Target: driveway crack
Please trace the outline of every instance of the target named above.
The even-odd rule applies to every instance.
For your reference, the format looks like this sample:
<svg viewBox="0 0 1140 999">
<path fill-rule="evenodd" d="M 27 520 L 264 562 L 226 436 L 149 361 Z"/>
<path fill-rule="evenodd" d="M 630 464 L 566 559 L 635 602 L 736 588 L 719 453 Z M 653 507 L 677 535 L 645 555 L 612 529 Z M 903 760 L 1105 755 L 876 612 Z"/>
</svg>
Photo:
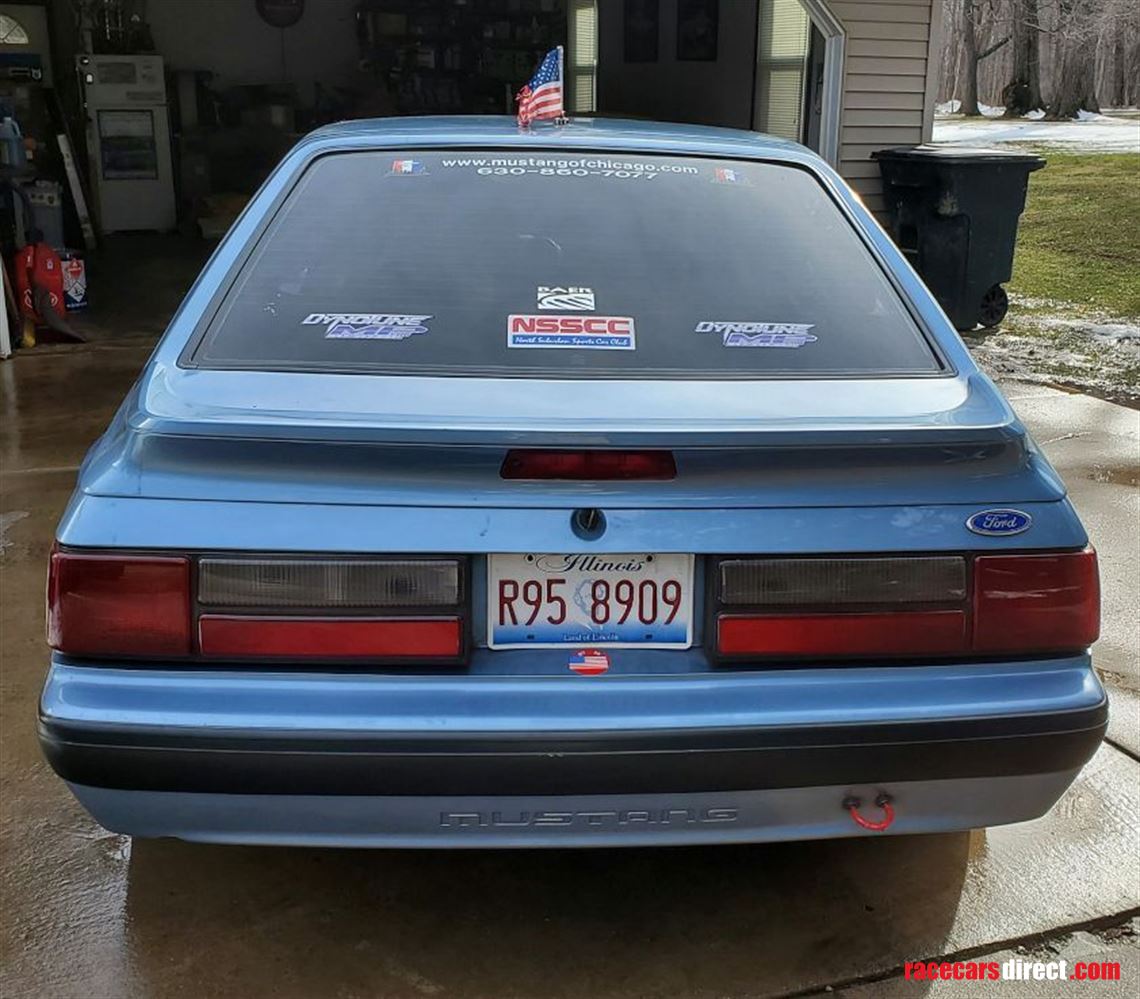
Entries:
<svg viewBox="0 0 1140 999">
<path fill-rule="evenodd" d="M 1140 905 L 1109 915 L 1053 928 L 1033 934 L 989 942 L 951 953 L 916 957 L 914 963 L 969 961 L 990 954 L 1019 947 L 1036 947 L 1060 937 L 1082 931 L 1099 931 L 1119 926 L 1140 915 Z M 809 988 L 773 994 L 772 999 L 806 999 L 828 995 L 840 990 L 902 977 L 905 972 L 905 966 L 900 964 L 884 970 Z"/>
</svg>

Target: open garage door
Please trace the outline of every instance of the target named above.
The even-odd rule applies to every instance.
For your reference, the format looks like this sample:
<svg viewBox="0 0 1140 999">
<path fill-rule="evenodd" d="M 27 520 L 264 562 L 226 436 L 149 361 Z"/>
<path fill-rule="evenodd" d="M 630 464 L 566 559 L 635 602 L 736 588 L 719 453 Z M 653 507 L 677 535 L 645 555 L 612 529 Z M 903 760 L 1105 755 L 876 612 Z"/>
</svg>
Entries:
<svg viewBox="0 0 1140 999">
<path fill-rule="evenodd" d="M 643 0 L 599 4 L 598 112 L 604 114 L 753 129 L 806 144 L 835 163 L 841 102 L 844 29 L 823 0 Z"/>
</svg>

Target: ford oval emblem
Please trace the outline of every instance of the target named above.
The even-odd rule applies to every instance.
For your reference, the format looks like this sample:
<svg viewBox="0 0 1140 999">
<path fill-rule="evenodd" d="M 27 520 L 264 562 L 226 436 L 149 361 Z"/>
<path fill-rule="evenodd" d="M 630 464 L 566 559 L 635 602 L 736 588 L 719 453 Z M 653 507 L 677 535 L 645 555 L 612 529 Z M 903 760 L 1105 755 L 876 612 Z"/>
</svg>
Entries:
<svg viewBox="0 0 1140 999">
<path fill-rule="evenodd" d="M 1032 517 L 1027 513 L 1014 509 L 999 508 L 981 511 L 972 515 L 966 521 L 967 528 L 974 533 L 986 536 L 1006 536 L 1019 534 L 1029 529 L 1032 523 Z"/>
</svg>

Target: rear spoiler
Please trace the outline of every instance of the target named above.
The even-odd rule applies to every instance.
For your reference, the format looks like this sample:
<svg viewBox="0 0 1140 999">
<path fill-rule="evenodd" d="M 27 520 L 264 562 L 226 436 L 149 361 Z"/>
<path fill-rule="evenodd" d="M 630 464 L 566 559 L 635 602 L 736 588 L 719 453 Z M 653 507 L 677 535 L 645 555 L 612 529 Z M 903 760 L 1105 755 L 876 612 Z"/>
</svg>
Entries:
<svg viewBox="0 0 1140 999">
<path fill-rule="evenodd" d="M 864 379 L 698 380 L 542 380 L 314 374 L 180 369 L 156 365 L 148 370 L 126 415 L 128 428 L 142 434 L 287 440 L 514 447 L 665 448 L 1011 444 L 1020 441 L 1025 433 L 1011 408 L 984 375 Z"/>
</svg>

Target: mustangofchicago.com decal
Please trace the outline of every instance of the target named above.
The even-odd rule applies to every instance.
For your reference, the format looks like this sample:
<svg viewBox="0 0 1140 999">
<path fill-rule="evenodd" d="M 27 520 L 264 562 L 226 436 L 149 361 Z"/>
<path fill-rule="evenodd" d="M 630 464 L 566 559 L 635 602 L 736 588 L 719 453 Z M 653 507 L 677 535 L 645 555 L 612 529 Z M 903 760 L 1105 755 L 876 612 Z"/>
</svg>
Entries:
<svg viewBox="0 0 1140 999">
<path fill-rule="evenodd" d="M 485 176 L 521 176 L 529 174 L 562 177 L 586 177 L 590 176 L 632 179 L 652 178 L 663 175 L 699 175 L 701 169 L 690 164 L 616 160 L 606 157 L 555 158 L 535 156 L 509 156 L 505 157 L 467 157 L 441 159 L 442 168 L 468 169 Z"/>
</svg>

